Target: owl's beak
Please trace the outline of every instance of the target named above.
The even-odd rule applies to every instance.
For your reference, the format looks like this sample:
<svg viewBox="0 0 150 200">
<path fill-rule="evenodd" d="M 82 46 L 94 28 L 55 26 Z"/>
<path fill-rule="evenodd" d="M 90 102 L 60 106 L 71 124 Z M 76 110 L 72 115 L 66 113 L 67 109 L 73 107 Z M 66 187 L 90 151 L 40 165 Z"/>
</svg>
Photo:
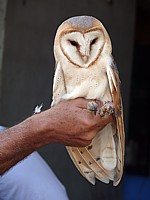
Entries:
<svg viewBox="0 0 150 200">
<path fill-rule="evenodd" d="M 89 44 L 85 44 L 80 50 L 82 58 L 85 64 L 87 63 L 90 55 L 90 49 Z"/>
<path fill-rule="evenodd" d="M 86 55 L 83 56 L 83 60 L 86 64 L 88 60 L 88 56 Z"/>
</svg>

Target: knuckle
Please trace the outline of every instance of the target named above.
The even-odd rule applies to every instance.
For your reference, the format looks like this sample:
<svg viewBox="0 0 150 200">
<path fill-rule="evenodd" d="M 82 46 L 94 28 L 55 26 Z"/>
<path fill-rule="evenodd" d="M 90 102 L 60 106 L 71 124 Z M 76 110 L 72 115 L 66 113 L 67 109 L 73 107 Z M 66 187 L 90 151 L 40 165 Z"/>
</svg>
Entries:
<svg viewBox="0 0 150 200">
<path fill-rule="evenodd" d="M 85 141 L 90 142 L 91 142 L 95 135 L 96 134 L 94 130 L 87 132 L 84 136 Z"/>
<path fill-rule="evenodd" d="M 86 141 L 86 146 L 90 145 L 92 141 L 93 140 L 90 140 Z"/>
<path fill-rule="evenodd" d="M 84 140 L 84 142 L 79 146 L 84 147 L 85 147 L 91 144 L 92 140 Z"/>
<path fill-rule="evenodd" d="M 96 126 L 96 124 L 95 120 L 94 120 L 90 117 L 91 118 L 86 118 L 84 121 L 84 125 L 87 129 L 91 130 L 92 129 Z"/>
</svg>

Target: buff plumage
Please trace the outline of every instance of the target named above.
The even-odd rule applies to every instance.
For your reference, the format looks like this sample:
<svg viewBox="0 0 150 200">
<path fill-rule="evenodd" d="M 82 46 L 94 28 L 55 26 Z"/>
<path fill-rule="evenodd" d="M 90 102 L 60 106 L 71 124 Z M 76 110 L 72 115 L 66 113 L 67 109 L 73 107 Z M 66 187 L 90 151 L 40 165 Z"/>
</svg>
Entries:
<svg viewBox="0 0 150 200">
<path fill-rule="evenodd" d="M 87 180 L 93 184 L 95 184 L 95 178 L 105 183 L 109 183 L 111 179 L 115 187 L 120 181 L 123 173 L 124 159 L 124 130 L 123 111 L 122 100 L 120 90 L 120 83 L 118 71 L 112 55 L 112 48 L 110 39 L 108 34 L 102 23 L 94 17 L 88 16 L 76 16 L 78 17 L 73 17 L 63 22 L 58 29 L 55 37 L 54 48 L 54 52 L 56 63 L 56 68 L 53 86 L 53 100 L 51 105 L 53 106 L 57 105 L 60 101 L 78 98 L 79 97 L 83 97 L 87 99 L 96 99 L 101 101 L 105 104 L 107 102 L 113 102 L 114 110 L 114 118 L 113 122 L 109 123 L 104 129 L 97 133 L 96 137 L 92 141 L 90 145 L 84 148 L 72 147 L 66 147 L 69 154 L 72 160 L 80 172 Z"/>
</svg>

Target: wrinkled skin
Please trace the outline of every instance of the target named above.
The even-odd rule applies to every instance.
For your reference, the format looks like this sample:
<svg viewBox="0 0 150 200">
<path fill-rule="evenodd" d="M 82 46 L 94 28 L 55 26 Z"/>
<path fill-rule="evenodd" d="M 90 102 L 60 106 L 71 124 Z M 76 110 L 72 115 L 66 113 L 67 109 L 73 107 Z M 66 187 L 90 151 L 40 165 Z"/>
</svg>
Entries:
<svg viewBox="0 0 150 200">
<path fill-rule="evenodd" d="M 100 115 L 96 113 L 96 116 L 94 113 L 87 110 L 87 104 L 90 100 L 85 100 L 81 98 L 77 98 L 79 99 L 71 100 L 66 102 L 62 102 L 56 106 L 40 113 L 32 116 L 28 118 L 22 122 L 4 131 L 0 136 L 0 175 L 6 171 L 28 155 L 39 148 L 49 143 L 62 143 L 66 145 L 75 146 L 86 146 L 91 143 L 92 140 L 96 133 L 104 127 L 107 123 L 111 122 L 113 116 L 100 117 Z M 99 101 L 99 106 L 102 106 L 100 102 Z"/>
<path fill-rule="evenodd" d="M 51 110 L 53 113 L 52 119 L 55 121 L 54 124 L 57 129 L 53 130 L 55 131 L 55 136 L 53 139 L 60 143 L 64 143 L 65 145 L 76 146 L 86 146 L 91 143 L 91 141 L 98 131 L 102 129 L 108 123 L 112 120 L 112 116 L 103 117 L 103 119 L 97 112 L 95 116 L 94 112 L 91 112 L 86 109 L 87 108 L 87 104 L 90 100 L 85 100 L 81 98 L 77 98 L 79 99 L 67 101 L 59 104 L 55 107 L 54 106 Z M 102 105 L 99 101 L 99 106 L 103 106 Z"/>
</svg>

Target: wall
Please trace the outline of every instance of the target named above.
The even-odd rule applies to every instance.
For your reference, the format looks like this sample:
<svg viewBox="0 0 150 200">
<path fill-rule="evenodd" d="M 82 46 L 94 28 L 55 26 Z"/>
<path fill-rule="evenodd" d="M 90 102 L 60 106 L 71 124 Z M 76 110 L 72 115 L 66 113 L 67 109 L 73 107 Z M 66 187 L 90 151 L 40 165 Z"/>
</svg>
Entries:
<svg viewBox="0 0 150 200">
<path fill-rule="evenodd" d="M 8 0 L 6 23 L 5 46 L 4 51 L 2 77 L 2 87 L 1 112 L 0 122 L 6 126 L 10 126 L 19 122 L 32 114 L 34 107 L 38 104 L 43 103 L 45 110 L 50 106 L 52 91 L 51 92 L 54 70 L 53 41 L 56 30 L 60 23 L 67 18 L 76 15 L 92 15 L 100 19 L 104 24 L 108 31 L 112 41 L 113 47 L 113 54 L 118 66 L 122 83 L 122 91 L 123 95 L 126 130 L 127 130 L 131 74 L 132 70 L 132 58 L 134 31 L 135 0 L 128 0 L 124 1 L 116 0 L 103 1 L 93 0 L 78 0 L 74 1 L 64 0 L 63 1 L 59 0 L 52 1 L 46 0 L 42 1 L 38 0 L 21 0 L 23 1 L 15 0 L 12 1 Z M 111 185 L 106 185 L 100 182 L 97 182 L 96 186 L 92 186 L 83 179 L 70 160 L 64 146 L 55 144 L 56 145 L 49 145 L 39 150 L 41 154 L 47 161 L 66 187 L 71 200 L 80 200 L 84 199 L 88 200 L 95 199 L 120 199 L 121 185 L 115 189 Z"/>
<path fill-rule="evenodd" d="M 1 0 L 0 3 L 0 103 L 1 101 L 1 85 L 2 77 L 1 79 L 2 69 L 2 64 L 3 56 L 4 42 L 5 26 L 5 20 L 6 12 L 7 0 Z M 0 105 L 1 107 L 1 103 Z"/>
</svg>

